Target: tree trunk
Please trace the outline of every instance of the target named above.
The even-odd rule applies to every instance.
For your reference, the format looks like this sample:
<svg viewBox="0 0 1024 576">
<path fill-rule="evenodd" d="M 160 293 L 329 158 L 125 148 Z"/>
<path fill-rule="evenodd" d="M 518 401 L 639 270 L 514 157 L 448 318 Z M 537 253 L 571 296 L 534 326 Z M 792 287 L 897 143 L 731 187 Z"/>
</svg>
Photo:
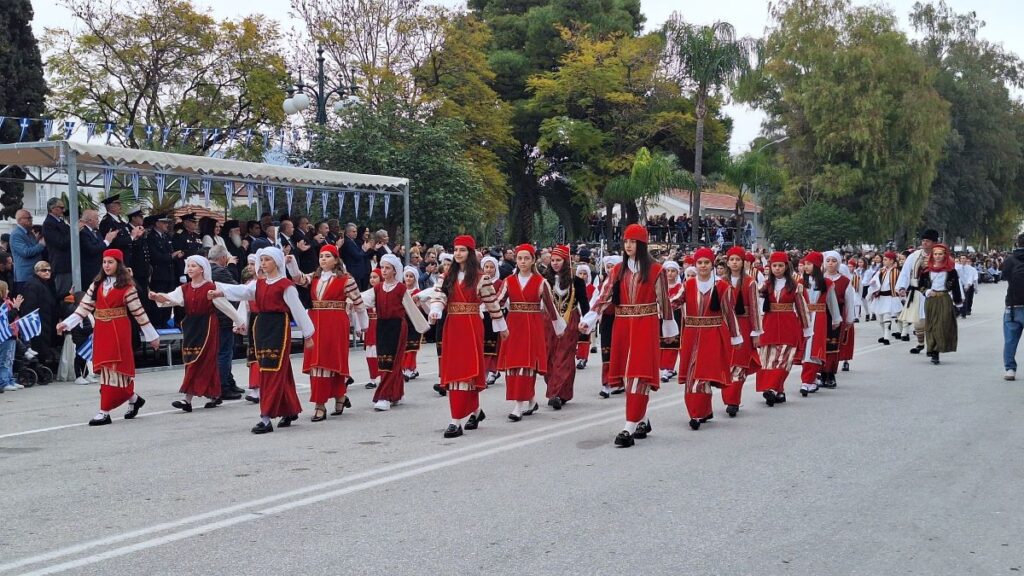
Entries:
<svg viewBox="0 0 1024 576">
<path fill-rule="evenodd" d="M 630 200 L 622 203 L 622 211 L 623 227 L 639 222 L 639 215 L 635 201 Z"/>
<path fill-rule="evenodd" d="M 532 179 L 526 176 L 522 176 L 514 181 L 515 191 L 511 200 L 511 224 L 510 239 L 513 244 L 535 241 L 534 218 L 540 208 L 540 199 Z"/>
<path fill-rule="evenodd" d="M 704 125 L 707 108 L 706 107 L 706 95 L 698 93 L 697 98 L 696 113 L 697 117 L 695 147 L 694 176 L 695 189 L 693 193 L 693 202 L 691 209 L 695 224 L 697 224 L 695 234 L 695 243 L 699 243 L 700 235 L 701 207 L 702 173 L 702 162 L 704 131 Z"/>
</svg>

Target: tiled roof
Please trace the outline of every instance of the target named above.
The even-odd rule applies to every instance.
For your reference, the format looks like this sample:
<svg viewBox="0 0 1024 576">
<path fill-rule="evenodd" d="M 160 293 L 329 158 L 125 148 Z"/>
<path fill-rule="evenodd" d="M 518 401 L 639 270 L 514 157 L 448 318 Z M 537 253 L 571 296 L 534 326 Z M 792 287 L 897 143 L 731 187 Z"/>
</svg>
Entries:
<svg viewBox="0 0 1024 576">
<path fill-rule="evenodd" d="M 721 211 L 735 211 L 737 197 L 733 195 L 723 193 L 706 191 L 701 194 L 701 209 Z M 689 204 L 690 196 L 690 191 L 683 189 L 669 189 L 665 193 L 679 201 Z M 761 208 L 749 194 L 744 199 L 745 211 L 750 212 L 757 213 L 761 212 Z"/>
</svg>

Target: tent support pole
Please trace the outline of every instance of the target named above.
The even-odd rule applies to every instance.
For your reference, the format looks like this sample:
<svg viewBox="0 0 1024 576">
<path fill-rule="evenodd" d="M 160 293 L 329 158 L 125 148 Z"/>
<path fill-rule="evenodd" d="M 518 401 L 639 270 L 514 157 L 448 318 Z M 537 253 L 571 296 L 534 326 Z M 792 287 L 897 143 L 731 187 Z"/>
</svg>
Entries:
<svg viewBox="0 0 1024 576">
<path fill-rule="evenodd" d="M 64 143 L 62 143 L 66 160 L 66 166 L 68 198 L 68 207 L 70 211 L 70 241 L 72 273 L 72 283 L 75 292 L 82 291 L 81 274 L 81 264 L 80 241 L 78 230 L 78 223 L 80 219 L 79 210 L 79 199 L 77 181 L 78 174 L 77 163 L 77 153 Z M 58 295 L 61 299 L 66 295 Z"/>
<path fill-rule="evenodd" d="M 403 188 L 403 218 L 404 236 L 405 262 L 408 266 L 410 262 L 411 252 L 410 199 L 409 183 L 407 181 Z"/>
</svg>

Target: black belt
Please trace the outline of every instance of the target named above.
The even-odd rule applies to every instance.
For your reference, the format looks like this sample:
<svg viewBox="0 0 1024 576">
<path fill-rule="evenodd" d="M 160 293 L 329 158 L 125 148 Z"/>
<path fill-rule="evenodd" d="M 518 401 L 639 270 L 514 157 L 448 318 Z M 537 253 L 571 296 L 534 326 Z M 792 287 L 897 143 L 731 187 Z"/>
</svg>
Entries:
<svg viewBox="0 0 1024 576">
<path fill-rule="evenodd" d="M 877 294 L 880 296 L 892 296 L 894 292 L 890 291 L 881 291 Z"/>
</svg>

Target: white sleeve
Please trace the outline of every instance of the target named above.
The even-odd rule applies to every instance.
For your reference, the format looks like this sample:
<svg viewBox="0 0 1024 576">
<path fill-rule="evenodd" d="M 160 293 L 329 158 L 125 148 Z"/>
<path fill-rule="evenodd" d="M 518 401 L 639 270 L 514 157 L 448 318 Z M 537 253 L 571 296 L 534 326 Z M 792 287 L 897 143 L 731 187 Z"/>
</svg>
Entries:
<svg viewBox="0 0 1024 576">
<path fill-rule="evenodd" d="M 82 317 L 75 313 L 73 313 L 62 321 L 68 331 L 78 327 L 83 321 Z"/>
<path fill-rule="evenodd" d="M 424 317 L 420 309 L 416 304 L 412 296 L 407 291 L 402 298 L 403 307 L 414 329 L 420 334 L 427 332 L 431 327 Z"/>
<path fill-rule="evenodd" d="M 900 272 L 895 290 L 905 290 L 909 288 L 911 284 L 912 271 L 917 267 L 917 260 L 919 256 L 920 252 L 914 252 L 905 262 L 903 267 Z"/>
<path fill-rule="evenodd" d="M 506 321 L 504 317 L 499 318 L 492 318 L 491 321 L 492 325 L 492 329 L 495 333 L 499 333 L 504 332 L 508 329 Z"/>
<path fill-rule="evenodd" d="M 364 305 L 364 309 L 371 308 L 375 307 L 375 290 L 372 288 L 366 291 L 361 292 L 361 297 Z"/>
<path fill-rule="evenodd" d="M 183 292 L 180 285 L 175 290 L 164 295 L 171 301 L 167 303 L 160 302 L 156 302 L 158 307 L 180 307 L 184 306 Z"/>
<path fill-rule="evenodd" d="M 244 300 L 240 302 L 238 307 L 236 311 L 239 321 L 235 325 L 236 327 L 241 326 L 247 324 L 249 311 L 248 310 L 248 302 Z"/>
<path fill-rule="evenodd" d="M 152 322 L 140 327 L 143 334 L 143 339 L 147 342 L 151 342 L 155 340 L 159 339 L 159 335 L 154 327 Z"/>
<path fill-rule="evenodd" d="M 674 318 L 662 320 L 661 327 L 662 338 L 673 338 L 679 335 L 679 326 Z"/>
<path fill-rule="evenodd" d="M 228 317 L 232 321 L 233 325 L 238 325 L 242 322 L 237 310 L 233 307 L 227 299 L 223 297 L 217 297 L 212 302 L 214 306 Z"/>
<path fill-rule="evenodd" d="M 284 293 L 284 301 L 288 306 L 293 318 L 301 331 L 304 338 L 310 338 L 313 334 L 315 329 L 304 306 L 299 298 L 297 290 L 294 286 L 289 286 Z"/>
<path fill-rule="evenodd" d="M 234 301 L 246 301 L 255 299 L 256 287 L 256 282 L 252 282 L 242 285 L 227 284 L 218 282 L 216 285 L 217 290 L 223 292 L 225 298 Z"/>
</svg>

